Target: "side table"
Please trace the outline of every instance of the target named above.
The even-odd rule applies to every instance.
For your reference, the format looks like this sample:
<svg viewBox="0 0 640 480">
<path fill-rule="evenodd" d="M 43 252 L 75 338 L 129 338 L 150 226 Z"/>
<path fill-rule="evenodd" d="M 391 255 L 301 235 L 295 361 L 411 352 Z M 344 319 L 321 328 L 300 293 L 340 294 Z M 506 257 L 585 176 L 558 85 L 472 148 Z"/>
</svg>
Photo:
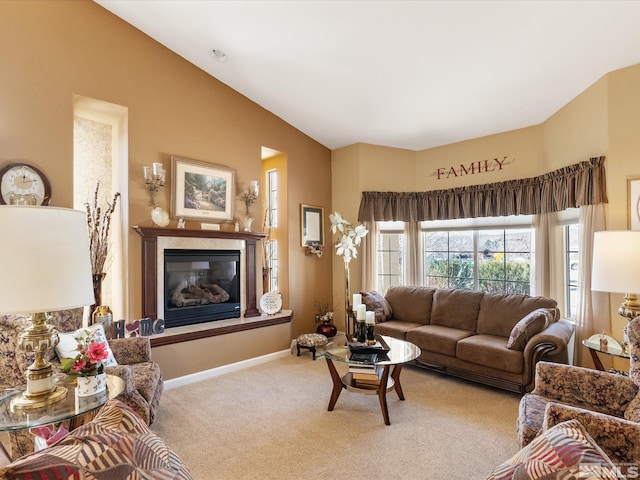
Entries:
<svg viewBox="0 0 640 480">
<path fill-rule="evenodd" d="M 587 339 L 582 341 L 582 345 L 588 348 L 592 359 L 597 370 L 606 371 L 599 357 L 599 354 L 608 355 L 620 358 L 629 359 L 630 357 L 629 352 L 616 346 L 608 348 L 606 351 L 602 350 L 599 343 Z"/>
<path fill-rule="evenodd" d="M 125 383 L 121 378 L 113 375 L 107 375 L 107 390 L 98 394 L 86 397 L 77 397 L 75 384 L 63 384 L 68 390 L 65 398 L 54 403 L 33 409 L 19 410 L 14 411 L 11 407 L 12 398 L 22 395 L 23 389 L 17 388 L 9 388 L 0 391 L 0 432 L 16 432 L 34 427 L 53 424 L 69 420 L 69 432 L 94 417 L 99 408 L 103 406 L 107 401 L 116 397 L 124 391 Z"/>
</svg>

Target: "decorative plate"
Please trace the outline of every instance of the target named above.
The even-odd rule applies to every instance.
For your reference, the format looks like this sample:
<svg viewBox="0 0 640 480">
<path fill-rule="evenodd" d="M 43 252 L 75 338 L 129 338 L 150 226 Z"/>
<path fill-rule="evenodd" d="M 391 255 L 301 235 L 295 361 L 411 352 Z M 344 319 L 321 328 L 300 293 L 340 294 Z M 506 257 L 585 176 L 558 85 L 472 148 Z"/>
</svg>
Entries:
<svg viewBox="0 0 640 480">
<path fill-rule="evenodd" d="M 282 308 L 282 298 L 280 294 L 275 292 L 268 292 L 263 295 L 260 300 L 260 307 L 263 312 L 269 315 L 277 314 Z"/>
</svg>

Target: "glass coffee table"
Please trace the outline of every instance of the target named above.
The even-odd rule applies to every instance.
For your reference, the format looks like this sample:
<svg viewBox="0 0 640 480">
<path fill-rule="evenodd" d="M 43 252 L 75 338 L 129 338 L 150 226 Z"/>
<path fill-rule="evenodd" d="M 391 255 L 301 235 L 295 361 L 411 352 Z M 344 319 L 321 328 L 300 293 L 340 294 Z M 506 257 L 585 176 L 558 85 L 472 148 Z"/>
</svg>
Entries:
<svg viewBox="0 0 640 480">
<path fill-rule="evenodd" d="M 421 353 L 420 348 L 410 342 L 386 336 L 380 337 L 389 348 L 388 352 L 374 361 L 373 365 L 381 371 L 377 384 L 365 385 L 356 382 L 351 372 L 341 375 L 337 371 L 334 362 L 350 366 L 363 365 L 363 363 L 351 360 L 351 350 L 345 346 L 345 338 L 341 337 L 329 343 L 318 352 L 326 359 L 333 383 L 333 387 L 327 411 L 332 411 L 343 389 L 355 393 L 373 395 L 378 396 L 385 424 L 390 425 L 386 396 L 387 392 L 395 390 L 400 400 L 404 400 L 404 396 L 400 382 L 400 376 L 402 365 L 417 358 Z"/>
</svg>

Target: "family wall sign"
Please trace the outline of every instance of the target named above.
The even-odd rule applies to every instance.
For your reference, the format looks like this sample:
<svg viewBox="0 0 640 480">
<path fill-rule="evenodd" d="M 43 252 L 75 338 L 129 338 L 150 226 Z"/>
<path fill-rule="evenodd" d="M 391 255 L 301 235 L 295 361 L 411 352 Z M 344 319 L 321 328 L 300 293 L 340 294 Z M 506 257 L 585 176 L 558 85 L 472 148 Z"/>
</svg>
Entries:
<svg viewBox="0 0 640 480">
<path fill-rule="evenodd" d="M 503 156 L 473 162 L 466 164 L 451 165 L 447 167 L 440 167 L 435 170 L 431 176 L 435 176 L 439 180 L 459 177 L 469 175 L 474 175 L 503 170 L 506 166 L 511 165 L 515 162 L 515 158 L 511 158 L 508 156 Z"/>
</svg>

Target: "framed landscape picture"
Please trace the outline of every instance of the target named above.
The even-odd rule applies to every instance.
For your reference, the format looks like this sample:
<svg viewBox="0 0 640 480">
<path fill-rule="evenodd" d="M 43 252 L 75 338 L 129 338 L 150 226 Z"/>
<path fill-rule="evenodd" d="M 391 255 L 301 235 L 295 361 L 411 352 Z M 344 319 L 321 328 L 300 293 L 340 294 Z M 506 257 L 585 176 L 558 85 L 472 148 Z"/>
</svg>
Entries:
<svg viewBox="0 0 640 480">
<path fill-rule="evenodd" d="M 640 177 L 628 179 L 627 183 L 628 203 L 628 228 L 631 230 L 640 230 Z"/>
<path fill-rule="evenodd" d="M 219 165 L 173 156 L 172 161 L 172 217 L 198 221 L 228 221 L 233 220 L 235 200 L 235 170 Z"/>
</svg>

